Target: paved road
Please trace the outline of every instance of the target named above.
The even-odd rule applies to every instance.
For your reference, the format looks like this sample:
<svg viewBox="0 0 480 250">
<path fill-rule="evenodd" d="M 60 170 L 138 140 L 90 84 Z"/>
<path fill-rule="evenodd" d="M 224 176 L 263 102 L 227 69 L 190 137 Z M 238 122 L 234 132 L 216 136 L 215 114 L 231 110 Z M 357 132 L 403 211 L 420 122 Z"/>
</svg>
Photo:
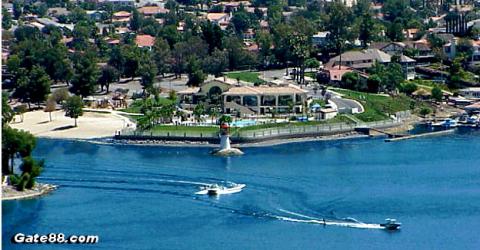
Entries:
<svg viewBox="0 0 480 250">
<path fill-rule="evenodd" d="M 349 99 L 342 98 L 338 96 L 335 96 L 331 98 L 332 102 L 334 102 L 337 106 L 338 110 L 347 109 L 352 109 L 356 108 L 360 114 L 361 113 L 365 111 L 364 110 L 363 106 L 359 103 L 353 100 Z"/>
<path fill-rule="evenodd" d="M 334 92 L 328 91 L 327 89 L 327 94 L 330 94 L 331 98 L 330 99 L 337 107 L 338 110 L 346 109 L 348 110 L 356 108 L 360 113 L 364 112 L 364 109 L 362 105 L 354 100 L 342 98 L 341 96 Z M 316 99 L 321 99 L 325 97 L 321 94 L 321 90 L 314 91 L 312 86 L 308 86 L 303 89 L 305 89 L 309 91 L 308 95 Z"/>
</svg>

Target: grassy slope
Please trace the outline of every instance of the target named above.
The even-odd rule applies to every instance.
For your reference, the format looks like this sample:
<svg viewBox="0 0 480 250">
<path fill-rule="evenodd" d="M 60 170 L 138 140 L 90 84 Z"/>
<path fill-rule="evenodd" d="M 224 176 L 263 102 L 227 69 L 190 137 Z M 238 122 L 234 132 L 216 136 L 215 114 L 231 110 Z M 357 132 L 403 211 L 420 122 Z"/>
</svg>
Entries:
<svg viewBox="0 0 480 250">
<path fill-rule="evenodd" d="M 335 89 L 336 92 L 343 94 L 348 98 L 359 101 L 365 108 L 365 112 L 360 114 L 355 114 L 355 118 L 356 117 L 361 120 L 366 122 L 383 120 L 388 118 L 388 114 L 394 114 L 395 112 L 409 110 L 411 109 L 412 102 L 416 102 L 414 100 L 404 95 L 393 97 L 367 93 L 343 89 Z"/>
</svg>

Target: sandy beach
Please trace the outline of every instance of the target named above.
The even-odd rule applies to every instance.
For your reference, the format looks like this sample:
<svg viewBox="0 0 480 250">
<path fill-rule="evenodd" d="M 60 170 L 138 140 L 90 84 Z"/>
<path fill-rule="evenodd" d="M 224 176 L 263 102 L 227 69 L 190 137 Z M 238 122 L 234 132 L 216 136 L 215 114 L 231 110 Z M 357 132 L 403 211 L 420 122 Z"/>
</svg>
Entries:
<svg viewBox="0 0 480 250">
<path fill-rule="evenodd" d="M 106 113 L 84 112 L 83 116 L 79 117 L 77 121 L 78 126 L 74 128 L 74 119 L 65 116 L 65 111 L 58 111 L 52 112 L 52 121 L 49 121 L 49 113 L 42 111 L 32 111 L 24 114 L 23 122 L 20 122 L 21 118 L 17 115 L 14 120 L 10 125 L 14 128 L 28 131 L 38 137 L 60 138 L 69 139 L 89 139 L 106 137 L 110 137 L 114 136 L 115 132 L 124 128 L 128 125 L 132 126 L 133 124 L 127 118 L 114 113 Z"/>
</svg>

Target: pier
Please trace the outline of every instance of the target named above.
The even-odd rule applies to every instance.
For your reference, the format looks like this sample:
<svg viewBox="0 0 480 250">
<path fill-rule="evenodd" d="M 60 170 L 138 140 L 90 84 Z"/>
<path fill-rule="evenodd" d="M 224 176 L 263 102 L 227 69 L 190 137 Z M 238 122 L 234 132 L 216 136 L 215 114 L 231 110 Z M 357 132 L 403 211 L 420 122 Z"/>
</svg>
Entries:
<svg viewBox="0 0 480 250">
<path fill-rule="evenodd" d="M 406 135 L 398 137 L 391 138 L 385 139 L 385 142 L 392 142 L 409 139 L 421 137 L 430 136 L 441 135 L 451 133 L 455 131 L 455 129 L 447 129 L 449 130 L 444 130 L 432 132 L 422 133 L 423 134 Z"/>
</svg>

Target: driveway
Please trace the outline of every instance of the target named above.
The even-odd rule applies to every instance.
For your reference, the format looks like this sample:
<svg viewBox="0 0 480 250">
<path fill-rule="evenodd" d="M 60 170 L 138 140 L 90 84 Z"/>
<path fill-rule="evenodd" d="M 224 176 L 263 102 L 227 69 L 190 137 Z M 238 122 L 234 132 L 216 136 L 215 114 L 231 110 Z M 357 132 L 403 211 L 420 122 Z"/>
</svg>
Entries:
<svg viewBox="0 0 480 250">
<path fill-rule="evenodd" d="M 335 103 L 339 111 L 340 110 L 345 109 L 349 110 L 357 108 L 359 114 L 364 112 L 364 109 L 362 105 L 358 102 L 350 99 L 346 99 L 339 96 L 332 96 L 332 97 L 330 100 Z"/>
</svg>

